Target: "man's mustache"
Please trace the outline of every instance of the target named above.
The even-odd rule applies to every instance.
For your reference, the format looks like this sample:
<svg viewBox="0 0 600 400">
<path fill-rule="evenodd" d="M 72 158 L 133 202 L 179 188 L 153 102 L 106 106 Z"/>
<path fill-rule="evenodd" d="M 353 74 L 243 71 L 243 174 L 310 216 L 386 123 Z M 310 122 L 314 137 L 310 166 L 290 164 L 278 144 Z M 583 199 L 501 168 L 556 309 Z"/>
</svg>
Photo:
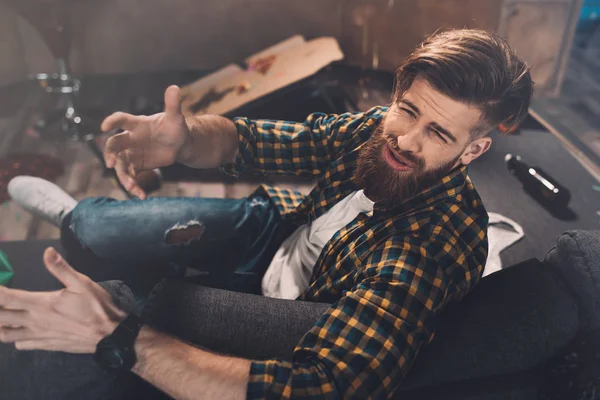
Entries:
<svg viewBox="0 0 600 400">
<path fill-rule="evenodd" d="M 403 150 L 400 149 L 397 143 L 396 137 L 388 136 L 385 140 L 390 147 L 391 147 L 398 153 L 407 160 L 412 163 L 416 166 L 420 168 L 424 165 L 423 159 L 419 157 L 414 155 L 412 152 Z"/>
</svg>

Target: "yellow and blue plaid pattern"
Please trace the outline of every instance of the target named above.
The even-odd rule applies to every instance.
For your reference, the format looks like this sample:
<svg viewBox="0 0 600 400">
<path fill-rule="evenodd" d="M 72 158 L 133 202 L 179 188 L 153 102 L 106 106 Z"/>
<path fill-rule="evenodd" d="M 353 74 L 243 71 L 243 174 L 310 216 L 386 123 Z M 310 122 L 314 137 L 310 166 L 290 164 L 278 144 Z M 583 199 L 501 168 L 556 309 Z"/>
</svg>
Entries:
<svg viewBox="0 0 600 400">
<path fill-rule="evenodd" d="M 276 360 L 252 362 L 247 399 L 346 398 L 369 399 L 390 397 L 409 369 L 422 346 L 434 338 L 435 317 L 450 303 L 459 301 L 469 293 L 480 279 L 487 255 L 487 213 L 467 174 L 465 166 L 451 172 L 436 185 L 413 198 L 398 203 L 393 209 L 385 209 L 376 205 L 372 213 L 363 213 L 335 234 L 323 250 L 315 266 L 309 287 L 298 300 L 332 303 L 330 308 L 296 346 L 292 362 Z M 223 166 L 226 172 L 237 175 L 247 168 L 266 174 L 294 174 L 319 178 L 314 189 L 307 197 L 293 191 L 265 185 L 260 188 L 277 206 L 283 218 L 302 224 L 313 221 L 357 188 L 351 180 L 360 146 L 371 136 L 388 110 L 380 106 L 366 112 L 337 115 L 313 114 L 303 123 L 235 118 L 241 149 L 235 164 Z"/>
</svg>

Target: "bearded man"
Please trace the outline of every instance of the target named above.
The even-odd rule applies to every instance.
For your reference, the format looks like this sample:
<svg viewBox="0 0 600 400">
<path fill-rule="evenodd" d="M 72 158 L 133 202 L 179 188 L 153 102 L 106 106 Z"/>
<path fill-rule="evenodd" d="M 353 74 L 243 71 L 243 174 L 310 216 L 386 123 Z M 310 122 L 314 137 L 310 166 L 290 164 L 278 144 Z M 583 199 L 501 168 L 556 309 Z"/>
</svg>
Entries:
<svg viewBox="0 0 600 400">
<path fill-rule="evenodd" d="M 461 301 L 481 279 L 487 254 L 487 213 L 467 173 L 467 166 L 488 150 L 493 140 L 488 135 L 500 124 L 517 125 L 526 117 L 533 87 L 528 69 L 501 38 L 480 30 L 455 30 L 438 33 L 421 44 L 398 69 L 392 105 L 363 112 L 337 115 L 311 114 L 301 123 L 207 115 L 185 118 L 180 111 L 180 89 L 172 85 L 165 92 L 165 112 L 150 116 L 138 116 L 117 112 L 103 121 L 102 130 L 124 129 L 106 143 L 105 158 L 108 167 L 114 167 L 123 186 L 139 199 L 122 201 L 106 198 L 86 199 L 78 203 L 51 183 L 30 177 L 16 177 L 9 186 L 11 196 L 24 207 L 60 225 L 65 248 L 99 264 L 125 271 L 135 269 L 141 282 L 144 274 L 151 274 L 149 265 L 167 265 L 173 270 L 191 267 L 204 270 L 207 286 L 279 298 L 331 304 L 296 346 L 292 361 L 271 360 L 259 361 L 214 354 L 161 333 L 118 307 L 104 289 L 70 267 L 53 249 L 47 249 L 44 260 L 49 270 L 67 286 L 62 292 L 32 293 L 2 288 L 0 293 L 2 341 L 15 343 L 17 349 L 34 349 L 103 355 L 105 340 L 126 328 L 133 332 L 130 349 L 136 361 L 122 365 L 174 398 L 383 398 L 391 396 L 425 344 L 433 339 L 436 318 L 449 304 Z M 176 163 L 198 168 L 220 167 L 234 177 L 247 170 L 268 174 L 293 175 L 318 179 L 309 195 L 264 184 L 245 199 L 148 198 L 136 182 L 136 173 Z M 141 302 L 153 283 L 135 288 Z"/>
</svg>

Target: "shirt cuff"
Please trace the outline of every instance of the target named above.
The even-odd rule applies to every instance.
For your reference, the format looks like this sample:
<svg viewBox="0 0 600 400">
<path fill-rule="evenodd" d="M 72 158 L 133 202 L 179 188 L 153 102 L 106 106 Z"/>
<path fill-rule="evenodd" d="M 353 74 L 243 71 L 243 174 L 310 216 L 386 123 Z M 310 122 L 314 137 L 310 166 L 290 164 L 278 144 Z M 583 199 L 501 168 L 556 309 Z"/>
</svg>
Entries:
<svg viewBox="0 0 600 400">
<path fill-rule="evenodd" d="M 250 370 L 249 381 L 247 388 L 247 400 L 268 398 L 277 395 L 276 398 L 280 398 L 283 393 L 284 389 L 287 385 L 289 376 L 291 375 L 292 366 L 290 362 L 274 360 L 269 360 L 265 361 L 252 361 Z"/>
<path fill-rule="evenodd" d="M 251 131 L 250 126 L 251 122 L 249 119 L 242 117 L 237 117 L 232 120 L 237 128 L 239 146 L 237 155 L 234 163 L 228 163 L 224 164 L 219 167 L 220 171 L 226 174 L 237 178 L 248 169 L 252 167 L 254 159 L 254 150 L 256 143 L 256 141 Z"/>
</svg>

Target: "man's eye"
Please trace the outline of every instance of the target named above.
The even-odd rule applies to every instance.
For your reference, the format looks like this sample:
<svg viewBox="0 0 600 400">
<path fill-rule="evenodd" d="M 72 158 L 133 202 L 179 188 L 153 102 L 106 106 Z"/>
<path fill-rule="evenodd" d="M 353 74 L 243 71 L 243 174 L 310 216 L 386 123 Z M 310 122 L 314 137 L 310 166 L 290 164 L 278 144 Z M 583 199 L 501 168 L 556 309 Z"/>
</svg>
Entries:
<svg viewBox="0 0 600 400">
<path fill-rule="evenodd" d="M 439 132 L 434 130 L 433 132 L 437 135 L 439 139 L 440 139 L 445 143 L 447 143 L 447 141 L 445 137 Z"/>
<path fill-rule="evenodd" d="M 404 108 L 401 109 L 405 112 L 405 113 L 409 115 L 413 118 L 416 118 L 416 116 L 413 112 L 408 109 Z"/>
</svg>

